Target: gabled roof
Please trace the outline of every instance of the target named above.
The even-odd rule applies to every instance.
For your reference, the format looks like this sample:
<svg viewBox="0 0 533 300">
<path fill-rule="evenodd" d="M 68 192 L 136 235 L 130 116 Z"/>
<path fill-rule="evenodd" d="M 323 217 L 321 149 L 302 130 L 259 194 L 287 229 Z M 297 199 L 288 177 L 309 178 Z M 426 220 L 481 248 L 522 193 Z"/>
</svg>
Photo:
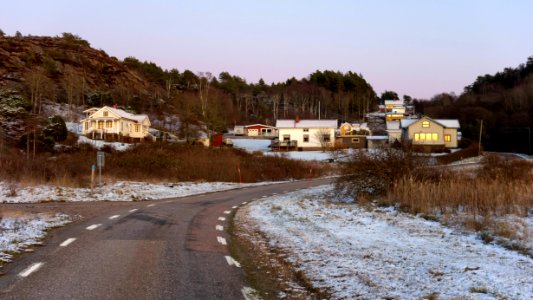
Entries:
<svg viewBox="0 0 533 300">
<path fill-rule="evenodd" d="M 289 119 L 291 120 L 277 120 L 276 123 L 276 127 L 279 128 L 333 128 L 337 129 L 337 120 L 319 120 L 313 119 L 305 120 L 301 120 L 297 123 L 295 120 Z"/>
<path fill-rule="evenodd" d="M 398 99 L 396 100 L 385 100 L 384 103 L 386 105 L 403 105 L 403 101 Z"/>
<path fill-rule="evenodd" d="M 426 119 L 433 122 L 438 124 L 446 128 L 454 128 L 459 129 L 460 127 L 459 121 L 456 119 L 432 119 L 426 116 L 423 117 L 419 119 L 402 119 L 401 122 L 401 128 L 406 128 L 412 125 L 413 123 Z"/>
<path fill-rule="evenodd" d="M 257 123 L 259 124 L 244 125 L 244 128 L 256 126 L 264 127 L 269 128 L 275 128 L 275 127 L 267 125 L 261 124 Z"/>
<path fill-rule="evenodd" d="M 114 108 L 106 106 L 105 105 L 102 109 L 106 108 L 113 113 L 123 118 L 132 120 L 141 123 L 147 118 L 148 118 L 147 115 L 135 115 L 127 112 L 121 109 Z"/>
</svg>

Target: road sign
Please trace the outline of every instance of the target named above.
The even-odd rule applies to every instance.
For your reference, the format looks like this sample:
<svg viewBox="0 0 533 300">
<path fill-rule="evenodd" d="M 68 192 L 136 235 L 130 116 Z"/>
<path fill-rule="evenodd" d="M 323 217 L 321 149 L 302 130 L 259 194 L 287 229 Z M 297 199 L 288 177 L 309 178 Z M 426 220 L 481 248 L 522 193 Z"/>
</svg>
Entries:
<svg viewBox="0 0 533 300">
<path fill-rule="evenodd" d="M 104 167 L 105 165 L 105 152 L 99 151 L 97 153 L 97 166 L 100 167 Z"/>
</svg>

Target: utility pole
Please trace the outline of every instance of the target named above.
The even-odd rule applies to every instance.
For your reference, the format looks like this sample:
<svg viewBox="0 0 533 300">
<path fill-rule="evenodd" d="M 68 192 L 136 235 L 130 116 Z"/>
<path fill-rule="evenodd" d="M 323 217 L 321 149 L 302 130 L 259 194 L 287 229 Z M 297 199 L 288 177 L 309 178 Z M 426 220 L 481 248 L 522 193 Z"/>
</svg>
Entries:
<svg viewBox="0 0 533 300">
<path fill-rule="evenodd" d="M 480 127 L 479 139 L 478 146 L 478 156 L 481 155 L 481 142 L 482 134 L 483 124 L 483 120 L 481 120 Z"/>
</svg>

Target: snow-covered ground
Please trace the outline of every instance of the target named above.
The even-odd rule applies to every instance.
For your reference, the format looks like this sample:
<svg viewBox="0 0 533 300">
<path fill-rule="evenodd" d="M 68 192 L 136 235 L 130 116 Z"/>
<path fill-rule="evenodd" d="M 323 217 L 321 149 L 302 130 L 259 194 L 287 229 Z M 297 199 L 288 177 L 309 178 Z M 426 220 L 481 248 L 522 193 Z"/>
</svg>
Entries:
<svg viewBox="0 0 533 300">
<path fill-rule="evenodd" d="M 42 185 L 26 187 L 19 187 L 15 185 L 4 182 L 0 182 L 0 203 L 30 203 L 48 201 L 127 201 L 150 200 L 175 197 L 182 197 L 191 195 L 225 190 L 242 187 L 270 184 L 273 182 L 268 182 L 244 184 L 224 182 L 213 182 L 197 183 L 193 182 L 165 183 L 157 184 L 138 182 L 129 182 L 122 181 L 108 184 L 101 187 L 96 187 L 92 190 L 89 188 L 78 188 L 60 187 L 48 185 Z"/>
<path fill-rule="evenodd" d="M 117 142 L 108 142 L 100 140 L 93 140 L 81 135 L 78 138 L 78 144 L 84 143 L 89 144 L 93 146 L 98 149 L 100 149 L 105 146 L 109 146 L 118 151 L 124 151 L 134 146 L 134 144 L 125 143 Z"/>
<path fill-rule="evenodd" d="M 304 160 L 316 160 L 323 161 L 328 159 L 332 156 L 327 152 L 317 151 L 301 151 L 279 152 L 272 152 L 269 147 L 271 140 L 267 139 L 250 139 L 240 138 L 238 139 L 232 139 L 234 147 L 243 149 L 249 152 L 260 151 L 267 155 L 271 155 L 276 156 L 280 155 L 291 159 Z"/>
<path fill-rule="evenodd" d="M 334 299 L 380 299 L 384 298 L 419 299 L 433 295 L 446 299 L 457 297 L 463 299 L 533 299 L 533 260 L 529 257 L 493 244 L 485 244 L 473 234 L 445 227 L 439 223 L 398 212 L 391 208 L 375 208 L 365 209 L 353 204 L 336 204 L 325 201 L 323 194 L 331 190 L 330 185 L 301 191 L 273 197 L 251 203 L 245 209 L 246 223 L 264 233 L 270 241 L 270 245 L 279 249 L 287 255 L 287 259 L 309 278 L 314 286 L 329 291 Z"/>
<path fill-rule="evenodd" d="M 50 228 L 64 225 L 70 222 L 68 216 L 63 214 L 26 214 L 20 213 L 7 215 L 5 212 L 0 215 L 0 262 L 9 262 L 12 257 L 12 253 L 20 252 L 29 246 L 40 244 L 40 240 L 46 235 L 46 230 Z"/>
</svg>

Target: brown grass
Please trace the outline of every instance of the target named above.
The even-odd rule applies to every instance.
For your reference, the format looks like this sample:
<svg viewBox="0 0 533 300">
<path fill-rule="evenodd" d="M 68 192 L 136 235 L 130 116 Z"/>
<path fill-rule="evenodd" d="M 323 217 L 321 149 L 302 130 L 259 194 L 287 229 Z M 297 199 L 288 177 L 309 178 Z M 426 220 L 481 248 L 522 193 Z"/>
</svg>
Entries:
<svg viewBox="0 0 533 300">
<path fill-rule="evenodd" d="M 298 161 L 279 157 L 253 155 L 238 149 L 225 148 L 217 149 L 211 149 L 200 146 L 173 144 L 152 143 L 139 145 L 131 150 L 123 152 L 118 152 L 107 149 L 106 164 L 103 173 L 107 180 L 168 181 L 202 181 L 253 182 L 273 180 L 303 179 L 322 176 L 331 171 L 331 166 L 322 163 Z M 62 186 L 86 186 L 90 185 L 91 166 L 96 160 L 96 150 L 88 145 L 83 145 L 69 153 L 62 153 L 52 156 L 48 154 L 39 154 L 34 158 L 27 159 L 24 153 L 15 149 L 11 149 L 0 157 L 0 179 L 27 185 L 50 183 Z"/>
<path fill-rule="evenodd" d="M 430 179 L 410 176 L 405 176 L 396 181 L 386 196 L 386 201 L 390 203 L 397 203 L 415 213 L 431 214 L 438 213 L 444 214 L 449 213 L 466 213 L 475 216 L 501 216 L 507 214 L 526 216 L 533 205 L 533 187 L 531 180 L 533 173 L 533 163 L 524 160 L 508 159 L 492 156 L 487 158 L 484 165 L 475 176 L 464 176 L 457 172 L 453 173 L 441 171 L 438 177 Z"/>
</svg>

